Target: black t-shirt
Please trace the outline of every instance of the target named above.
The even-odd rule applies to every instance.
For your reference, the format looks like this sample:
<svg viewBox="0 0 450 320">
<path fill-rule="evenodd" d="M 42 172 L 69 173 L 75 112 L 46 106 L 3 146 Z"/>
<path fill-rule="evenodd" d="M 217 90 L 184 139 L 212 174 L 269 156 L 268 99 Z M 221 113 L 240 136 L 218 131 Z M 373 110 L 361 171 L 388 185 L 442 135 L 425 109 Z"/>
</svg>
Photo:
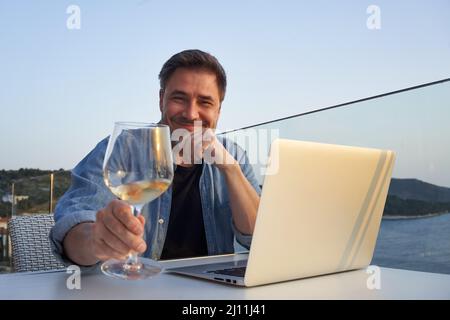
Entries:
<svg viewBox="0 0 450 320">
<path fill-rule="evenodd" d="M 163 249 L 160 259 L 170 259 L 200 256 L 204 256 L 208 255 L 199 187 L 199 182 L 202 171 L 202 164 L 188 167 L 177 166 L 174 176 L 172 188 L 172 200 L 169 224 Z"/>
</svg>

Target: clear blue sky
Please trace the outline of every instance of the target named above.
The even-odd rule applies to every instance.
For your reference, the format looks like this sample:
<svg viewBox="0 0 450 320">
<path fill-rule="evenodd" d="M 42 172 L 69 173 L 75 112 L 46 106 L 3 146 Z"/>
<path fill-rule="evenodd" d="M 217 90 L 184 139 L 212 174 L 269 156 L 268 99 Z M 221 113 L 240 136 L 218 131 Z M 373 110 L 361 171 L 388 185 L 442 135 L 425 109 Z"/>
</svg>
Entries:
<svg viewBox="0 0 450 320">
<path fill-rule="evenodd" d="M 211 52 L 222 62 L 228 74 L 229 85 L 219 125 L 221 129 L 230 129 L 409 86 L 450 77 L 450 0 L 413 1 L 273 1 L 238 0 L 224 1 L 91 1 L 66 1 L 56 0 L 26 1 L 0 0 L 0 168 L 9 169 L 28 167 L 47 169 L 72 168 L 101 139 L 109 134 L 115 120 L 159 121 L 157 75 L 163 63 L 173 54 L 184 49 L 197 48 Z M 66 29 L 67 6 L 77 4 L 81 10 L 81 30 Z M 381 8 L 381 30 L 368 30 L 366 8 L 373 3 Z"/>
</svg>

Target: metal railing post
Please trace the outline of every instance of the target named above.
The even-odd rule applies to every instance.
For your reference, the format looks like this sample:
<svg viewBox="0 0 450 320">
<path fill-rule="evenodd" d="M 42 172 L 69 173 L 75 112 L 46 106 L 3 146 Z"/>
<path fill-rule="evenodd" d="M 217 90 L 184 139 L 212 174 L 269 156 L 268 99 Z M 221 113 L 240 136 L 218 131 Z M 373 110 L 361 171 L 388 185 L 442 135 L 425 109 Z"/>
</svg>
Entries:
<svg viewBox="0 0 450 320">
<path fill-rule="evenodd" d="M 15 184 L 14 181 L 11 185 L 11 193 L 12 197 L 11 202 L 11 217 L 13 217 L 14 216 L 16 211 L 15 204 L 16 200 L 15 202 Z"/>
<path fill-rule="evenodd" d="M 53 196 L 54 180 L 54 175 L 52 172 L 50 175 L 50 191 L 49 208 L 49 213 L 52 213 L 53 209 Z"/>
</svg>

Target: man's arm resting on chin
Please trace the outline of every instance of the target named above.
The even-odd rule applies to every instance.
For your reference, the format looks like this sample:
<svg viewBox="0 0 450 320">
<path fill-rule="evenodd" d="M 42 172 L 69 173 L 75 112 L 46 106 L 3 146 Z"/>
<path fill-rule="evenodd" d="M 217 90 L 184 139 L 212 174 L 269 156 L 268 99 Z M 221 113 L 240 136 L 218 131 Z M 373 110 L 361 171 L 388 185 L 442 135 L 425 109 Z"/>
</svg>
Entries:
<svg viewBox="0 0 450 320">
<path fill-rule="evenodd" d="M 233 218 L 236 228 L 242 233 L 248 235 L 253 235 L 260 198 L 256 191 L 244 175 L 238 163 L 236 161 L 234 164 L 226 165 L 220 168 L 221 171 L 225 178 L 228 187 L 229 197 Z"/>
</svg>

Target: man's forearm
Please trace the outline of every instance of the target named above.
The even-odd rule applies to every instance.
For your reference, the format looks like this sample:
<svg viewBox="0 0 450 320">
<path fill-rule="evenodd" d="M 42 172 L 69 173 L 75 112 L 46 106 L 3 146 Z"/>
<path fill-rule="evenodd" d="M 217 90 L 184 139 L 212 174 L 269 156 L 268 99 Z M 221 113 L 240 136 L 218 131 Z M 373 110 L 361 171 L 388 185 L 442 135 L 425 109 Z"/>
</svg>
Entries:
<svg viewBox="0 0 450 320">
<path fill-rule="evenodd" d="M 63 243 L 65 255 L 71 260 L 77 264 L 85 266 L 93 265 L 99 261 L 95 256 L 93 250 L 92 242 L 93 234 L 93 222 L 85 222 L 77 225 L 70 230 L 64 239 Z"/>
<path fill-rule="evenodd" d="M 225 169 L 222 170 L 228 187 L 231 209 L 232 209 L 233 219 L 236 227 L 241 233 L 250 235 L 253 234 L 260 198 L 256 191 L 246 178 L 237 162 L 235 165 L 230 165 Z"/>
</svg>

